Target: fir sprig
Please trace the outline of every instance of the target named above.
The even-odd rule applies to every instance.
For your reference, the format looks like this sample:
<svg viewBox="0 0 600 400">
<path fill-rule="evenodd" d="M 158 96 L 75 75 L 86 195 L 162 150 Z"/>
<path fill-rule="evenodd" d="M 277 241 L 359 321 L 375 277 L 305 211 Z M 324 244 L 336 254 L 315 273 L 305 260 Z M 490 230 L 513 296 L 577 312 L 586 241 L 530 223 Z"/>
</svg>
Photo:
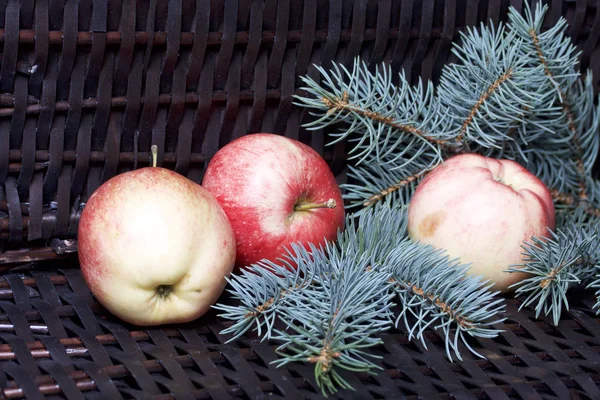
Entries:
<svg viewBox="0 0 600 400">
<path fill-rule="evenodd" d="M 541 96 L 534 89 L 543 77 L 541 68 L 529 67 L 519 52 L 520 40 L 512 33 L 506 30 L 502 23 L 496 27 L 482 25 L 479 30 L 468 28 L 466 32 L 461 34 L 461 45 L 454 47 L 452 51 L 460 61 L 444 67 L 437 92 L 440 101 L 450 112 L 452 124 L 458 132 L 455 141 L 464 142 L 469 151 L 476 152 L 489 156 L 499 156 L 498 151 L 503 149 L 509 141 L 515 147 L 523 146 L 523 141 L 517 141 L 513 136 L 509 136 L 510 129 L 521 125 L 526 117 L 537 109 L 536 105 L 541 101 Z"/>
<path fill-rule="evenodd" d="M 432 247 L 419 245 L 408 238 L 406 208 L 391 204 L 386 199 L 359 216 L 352 214 L 347 217 L 346 229 L 339 232 L 337 240 L 318 248 L 313 245 L 308 249 L 296 243 L 280 263 L 263 261 L 229 278 L 231 293 L 238 303 L 234 305 L 216 304 L 215 308 L 225 312 L 219 316 L 236 322 L 222 332 L 235 339 L 254 327 L 263 340 L 270 339 L 280 343 L 277 351 L 281 358 L 273 363 L 281 366 L 295 361 L 315 364 L 315 379 L 323 394 L 350 387 L 340 371 L 347 370 L 372 373 L 380 367 L 374 362 L 378 359 L 366 350 L 382 342 L 377 335 L 393 326 L 409 331 L 409 339 L 419 340 L 426 346 L 424 333 L 427 328 L 443 330 L 448 357 L 462 359 L 458 343 L 463 343 L 476 354 L 466 341 L 466 335 L 485 338 L 497 335 L 500 331 L 493 327 L 503 310 L 502 299 L 491 293 L 481 279 L 467 274 L 467 266 L 458 264 Z M 394 297 L 401 301 L 395 304 Z"/>
<path fill-rule="evenodd" d="M 325 275 L 321 286 L 312 286 L 290 298 L 290 304 L 280 309 L 280 317 L 287 329 L 277 330 L 273 339 L 283 343 L 276 349 L 281 358 L 274 363 L 280 365 L 300 361 L 315 364 L 315 378 L 324 395 L 326 391 L 334 393 L 340 388 L 348 389 L 352 388 L 339 372 L 342 370 L 358 371 L 372 373 L 376 369 L 382 369 L 373 362 L 377 357 L 364 350 L 381 343 L 381 339 L 375 335 L 390 328 L 391 313 L 390 308 L 393 304 L 390 300 L 393 296 L 385 283 L 390 279 L 388 273 L 368 268 L 369 264 L 368 256 L 364 253 L 355 253 L 353 257 L 330 251 L 328 260 L 330 273 Z"/>
<path fill-rule="evenodd" d="M 309 130 L 326 128 L 340 124 L 346 127 L 342 131 L 331 133 L 330 145 L 346 138 L 351 145 L 347 158 L 356 162 L 349 166 L 349 181 L 360 181 L 360 185 L 346 184 L 344 197 L 354 207 L 371 206 L 390 194 L 405 204 L 411 196 L 412 183 L 443 161 L 447 153 L 454 154 L 460 150 L 460 145 L 456 143 L 456 127 L 449 129 L 451 122 L 445 108 L 435 97 L 432 84 L 412 86 L 407 82 L 403 74 L 399 75 L 399 86 L 393 86 L 391 68 L 381 66 L 372 74 L 364 63 L 357 58 L 351 71 L 336 63 L 329 72 L 317 66 L 323 77 L 323 85 L 308 77 L 302 78 L 306 85 L 303 89 L 313 96 L 307 97 L 297 96 L 297 104 L 309 109 L 315 120 L 305 125 Z"/>
<path fill-rule="evenodd" d="M 288 254 L 276 262 L 265 260 L 242 269 L 239 274 L 233 274 L 227 278 L 229 288 L 227 289 L 236 305 L 218 303 L 212 307 L 223 312 L 219 316 L 236 322 L 221 333 L 233 335 L 228 342 L 238 338 L 247 332 L 253 327 L 263 339 L 271 338 L 274 326 L 277 321 L 277 310 L 288 301 L 290 296 L 315 283 L 324 273 L 324 263 L 317 261 L 324 256 L 323 250 L 319 250 L 313 247 L 310 252 L 298 244 L 292 244 Z"/>
<path fill-rule="evenodd" d="M 442 250 L 419 244 L 410 240 L 406 240 L 392 251 L 386 263 L 392 274 L 402 311 L 397 315 L 396 326 L 401 320 L 408 329 L 409 339 L 416 338 L 426 347 L 424 335 L 427 329 L 442 329 L 447 356 L 451 361 L 453 353 L 462 361 L 459 344 L 463 344 L 474 354 L 482 356 L 468 344 L 467 336 L 488 338 L 497 336 L 500 331 L 490 326 L 505 320 L 501 316 L 505 307 L 503 300 L 490 290 L 492 284 L 478 276 L 469 274 L 469 266 L 449 258 Z"/>
<path fill-rule="evenodd" d="M 498 335 L 500 331 L 491 327 L 502 320 L 500 316 L 504 310 L 503 299 L 489 289 L 492 285 L 477 276 L 468 274 L 468 266 L 449 258 L 442 250 L 416 243 L 408 237 L 407 222 L 407 207 L 392 203 L 389 198 L 384 202 L 379 203 L 363 213 L 358 221 L 358 228 L 352 224 L 338 240 L 343 250 L 343 254 L 354 254 L 357 250 L 370 256 L 370 267 L 390 273 L 392 288 L 398 298 L 398 310 L 395 321 L 395 327 L 406 329 L 410 340 L 417 339 L 427 348 L 424 334 L 427 329 L 442 329 L 448 358 L 452 360 L 454 354 L 459 359 L 463 359 L 457 343 L 462 342 L 473 354 L 478 354 L 468 343 L 465 335 L 476 337 L 493 337 Z"/>
<path fill-rule="evenodd" d="M 600 297 L 600 182 L 590 175 L 600 147 L 600 111 L 589 70 L 584 78 L 577 68 L 579 54 L 567 36 L 564 17 L 548 30 L 542 29 L 547 7 L 539 4 L 533 13 L 526 3 L 523 15 L 510 8 L 508 23 L 465 30 L 453 51 L 459 61 L 444 67 L 439 85 L 423 81 L 410 85 L 402 72 L 394 76 L 390 67 L 378 66 L 372 69 L 357 57 L 351 70 L 335 62 L 329 71 L 317 66 L 321 81 L 302 76 L 304 95 L 296 97 L 295 105 L 308 109 L 314 120 L 305 125 L 307 129 L 329 131 L 329 145 L 345 140 L 350 144 L 348 182 L 342 186 L 350 211 L 345 228 L 334 241 L 321 248 L 294 246 L 281 263 L 263 262 L 230 279 L 230 290 L 238 305 L 217 305 L 234 324 L 224 331 L 236 338 L 254 327 L 261 336 L 281 342 L 279 366 L 292 362 L 314 363 L 316 382 L 324 393 L 348 387 L 341 370 L 374 371 L 378 364 L 366 349 L 379 343 L 376 334 L 395 325 L 423 344 L 427 328 L 442 330 L 448 359 L 461 358 L 461 345 L 477 355 L 468 337 L 488 338 L 500 334 L 493 326 L 502 320 L 503 302 L 480 277 L 469 274 L 468 266 L 447 257 L 442 251 L 411 241 L 406 230 L 407 209 L 417 184 L 433 168 L 459 152 L 475 152 L 486 156 L 516 160 L 536 175 L 551 189 L 557 210 L 557 225 L 546 238 L 535 238 L 523 243 L 524 263 L 507 267 L 507 271 L 529 272 L 529 277 L 513 286 L 515 296 L 524 298 L 522 307 L 534 307 L 537 315 L 551 315 L 556 325 L 564 308 L 568 308 L 566 293 L 573 284 L 584 283 Z M 600 299 L 594 308 L 600 313 Z"/>
<path fill-rule="evenodd" d="M 508 270 L 518 272 L 527 272 L 530 276 L 511 286 L 515 289 L 514 297 L 526 297 L 519 308 L 533 305 L 537 315 L 551 315 L 554 324 L 558 326 L 563 309 L 570 309 L 566 294 L 569 288 L 575 284 L 586 283 L 597 274 L 600 263 L 600 221 L 596 219 L 590 219 L 583 209 L 578 210 L 560 214 L 557 231 L 550 231 L 550 238 L 534 238 L 524 244 L 524 254 L 523 263 L 509 267 Z"/>
<path fill-rule="evenodd" d="M 512 9 L 508 12 L 511 30 L 523 43 L 518 48 L 520 56 L 530 66 L 543 68 L 543 81 L 538 83 L 539 92 L 544 94 L 544 98 L 537 108 L 546 112 L 542 118 L 530 118 L 526 126 L 530 132 L 532 123 L 553 134 L 542 135 L 531 144 L 530 152 L 533 157 L 525 165 L 534 170 L 546 184 L 555 189 L 576 196 L 581 201 L 588 200 L 588 181 L 599 149 L 598 124 L 598 105 L 594 104 L 595 97 L 590 70 L 582 81 L 577 65 L 580 53 L 566 33 L 567 25 L 565 18 L 560 18 L 555 25 L 545 31 L 541 30 L 548 7 L 538 2 L 534 14 L 527 3 L 522 15 Z"/>
<path fill-rule="evenodd" d="M 349 166 L 348 177 L 355 182 L 360 182 L 360 184 L 348 183 L 344 185 L 345 192 L 344 197 L 349 203 L 348 209 L 359 215 L 377 203 L 384 201 L 390 201 L 396 204 L 407 205 L 415 190 L 417 185 L 431 168 L 416 168 L 416 172 L 411 175 L 412 168 L 407 168 L 403 170 L 397 169 L 390 170 L 382 167 L 377 164 L 370 164 L 360 167 Z"/>
<path fill-rule="evenodd" d="M 457 147 L 452 139 L 457 135 L 448 128 L 449 120 L 444 109 L 434 95 L 433 85 L 420 83 L 415 86 L 410 85 L 403 74 L 399 74 L 399 83 L 394 85 L 390 68 L 378 67 L 374 73 L 370 73 L 366 64 L 357 58 L 351 71 L 341 64 L 334 63 L 332 68 L 329 72 L 316 65 L 323 78 L 323 84 L 319 83 L 309 77 L 301 77 L 306 86 L 301 88 L 313 96 L 296 96 L 295 104 L 307 108 L 315 118 L 312 122 L 305 124 L 307 130 L 316 130 L 344 122 L 348 125 L 342 132 L 331 132 L 332 144 L 347 138 L 352 147 L 348 152 L 348 160 L 355 160 L 357 165 L 374 162 L 385 166 L 392 162 L 394 170 L 416 162 L 425 162 L 423 155 L 427 155 L 429 167 L 441 160 L 441 149 Z"/>
</svg>

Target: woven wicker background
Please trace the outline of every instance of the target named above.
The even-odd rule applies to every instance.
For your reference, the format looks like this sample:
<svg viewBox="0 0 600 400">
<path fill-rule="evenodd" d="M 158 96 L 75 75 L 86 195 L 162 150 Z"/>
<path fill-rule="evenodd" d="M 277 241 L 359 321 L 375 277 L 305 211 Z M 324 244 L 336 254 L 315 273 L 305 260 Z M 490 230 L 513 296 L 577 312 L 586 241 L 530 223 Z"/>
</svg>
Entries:
<svg viewBox="0 0 600 400">
<path fill-rule="evenodd" d="M 308 133 L 300 127 L 310 117 L 291 103 L 304 74 L 317 78 L 313 64 L 328 66 L 334 60 L 349 65 L 358 54 L 372 66 L 385 61 L 397 71 L 403 68 L 410 79 L 437 79 L 445 62 L 452 61 L 450 47 L 462 29 L 484 22 L 505 20 L 509 4 L 521 10 L 523 1 L 433 0 L 330 1 L 310 0 L 133 1 L 129 0 L 0 0 L 0 268 L 11 269 L 0 277 L 0 398 L 181 399 L 319 399 L 311 365 L 291 365 L 277 370 L 270 362 L 276 358 L 272 346 L 251 335 L 228 345 L 220 333 L 225 323 L 210 313 L 192 324 L 143 330 L 115 319 L 94 300 L 81 276 L 75 259 L 56 255 L 69 249 L 72 243 L 61 239 L 76 237 L 78 215 L 88 196 L 104 181 L 118 173 L 148 165 L 150 144 L 160 145 L 159 163 L 200 182 L 205 164 L 221 146 L 240 135 L 261 131 L 278 133 L 301 140 L 323 154 L 336 174 L 344 172 L 345 144 L 326 149 L 324 132 Z M 600 399 L 600 318 L 591 310 L 594 300 L 590 293 L 575 289 L 570 295 L 571 307 L 557 328 L 545 319 L 536 320 L 530 310 L 517 311 L 519 303 L 509 299 L 505 333 L 493 340 L 474 340 L 472 346 L 487 357 L 481 360 L 464 351 L 464 361 L 448 363 L 440 336 L 432 331 L 427 336 L 428 349 L 409 341 L 405 332 L 391 330 L 373 352 L 383 357 L 378 375 L 345 374 L 358 391 L 340 393 L 340 399 L 420 398 L 487 399 Z M 570 25 L 569 34 L 582 51 L 581 66 L 593 70 L 597 87 L 600 80 L 600 0 L 551 1 L 547 25 L 565 15 Z"/>
<path fill-rule="evenodd" d="M 104 181 L 125 170 L 148 165 L 151 143 L 159 146 L 159 164 L 200 182 L 205 164 L 222 145 L 244 134 L 263 131 L 282 134 L 308 143 L 327 158 L 336 174 L 344 168 L 345 144 L 325 148 L 323 132 L 308 133 L 299 126 L 309 118 L 305 111 L 291 104 L 303 74 L 318 78 L 313 63 L 327 67 L 333 60 L 350 65 L 357 55 L 374 66 L 385 61 L 397 71 L 403 68 L 410 80 L 437 78 L 445 62 L 452 61 L 450 46 L 464 27 L 490 21 L 505 20 L 509 5 L 522 9 L 522 1 L 431 0 L 333 1 L 312 0 L 132 1 L 84 0 L 20 1 L 0 1 L 0 183 L 0 240 L 21 248 L 28 242 L 75 236 L 82 203 Z M 600 54 L 597 49 L 600 32 L 600 18 L 596 1 L 550 1 L 549 25 L 564 15 L 570 24 L 569 34 L 583 50 L 582 67 L 594 69 L 597 83 L 600 76 Z"/>
<path fill-rule="evenodd" d="M 277 358 L 274 343 L 262 342 L 253 333 L 226 345 L 229 338 L 218 333 L 228 325 L 211 313 L 190 324 L 148 329 L 130 326 L 112 317 L 92 297 L 76 264 L 53 262 L 47 269 L 30 266 L 0 277 L 0 398 L 55 399 L 214 399 L 323 399 L 314 380 L 313 366 L 309 364 L 292 364 L 278 369 L 270 363 Z M 377 375 L 343 373 L 344 378 L 355 387 L 356 391 L 342 391 L 332 399 L 584 399 L 600 399 L 600 318 L 590 311 L 595 299 L 588 294 L 575 290 L 571 297 L 571 312 L 565 313 L 557 329 L 548 321 L 536 320 L 530 310 L 517 311 L 518 302 L 507 300 L 507 320 L 496 327 L 506 331 L 495 339 L 473 340 L 470 345 L 486 359 L 477 358 L 462 347 L 463 361 L 447 362 L 443 339 L 432 330 L 426 334 L 427 348 L 408 340 L 406 332 L 393 330 L 382 335 L 383 344 L 369 351 L 382 357 Z"/>
</svg>

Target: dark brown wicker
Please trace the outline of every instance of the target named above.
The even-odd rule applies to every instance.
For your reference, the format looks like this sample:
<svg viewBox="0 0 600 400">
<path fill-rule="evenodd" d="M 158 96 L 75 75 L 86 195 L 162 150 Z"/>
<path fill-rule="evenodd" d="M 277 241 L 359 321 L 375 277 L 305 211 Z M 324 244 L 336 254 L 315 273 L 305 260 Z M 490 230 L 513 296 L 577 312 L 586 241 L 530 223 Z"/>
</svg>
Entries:
<svg viewBox="0 0 600 400">
<path fill-rule="evenodd" d="M 112 317 L 94 300 L 80 274 L 75 254 L 78 216 L 88 196 L 106 179 L 118 173 L 148 165 L 151 143 L 160 146 L 159 163 L 200 182 L 206 161 L 223 145 L 244 134 L 263 131 L 282 134 L 308 143 L 325 157 L 343 181 L 346 146 L 325 147 L 325 132 L 309 133 L 299 126 L 310 119 L 307 112 L 291 104 L 303 74 L 318 78 L 313 64 L 328 67 L 333 60 L 349 65 L 358 54 L 372 66 L 385 61 L 397 71 L 404 69 L 410 80 L 439 78 L 443 64 L 452 60 L 451 43 L 466 26 L 505 20 L 509 4 L 522 9 L 522 1 L 494 0 L 264 1 L 120 0 L 2 0 L 0 6 L 0 266 L 0 398 L 116 399 L 120 398 L 197 399 L 321 398 L 313 379 L 312 366 L 298 364 L 276 369 L 269 363 L 276 358 L 272 345 L 250 334 L 230 345 L 219 333 L 227 324 L 211 313 L 190 324 L 149 329 L 130 326 Z M 530 310 L 517 311 L 518 303 L 510 299 L 504 333 L 495 340 L 473 340 L 473 346 L 487 358 L 482 360 L 464 351 L 465 360 L 451 363 L 446 359 L 439 335 L 429 332 L 427 350 L 408 340 L 404 331 L 392 331 L 382 335 L 385 344 L 372 350 L 383 357 L 379 375 L 345 374 L 357 391 L 338 394 L 343 399 L 451 398 L 600 399 L 600 319 L 592 311 L 593 293 L 577 288 L 570 293 L 571 309 L 556 328 L 547 319 L 536 320 Z M 600 1 L 551 1 L 548 25 L 565 15 L 570 25 L 569 34 L 582 51 L 581 67 L 593 69 L 597 88 L 600 77 Z"/>
</svg>

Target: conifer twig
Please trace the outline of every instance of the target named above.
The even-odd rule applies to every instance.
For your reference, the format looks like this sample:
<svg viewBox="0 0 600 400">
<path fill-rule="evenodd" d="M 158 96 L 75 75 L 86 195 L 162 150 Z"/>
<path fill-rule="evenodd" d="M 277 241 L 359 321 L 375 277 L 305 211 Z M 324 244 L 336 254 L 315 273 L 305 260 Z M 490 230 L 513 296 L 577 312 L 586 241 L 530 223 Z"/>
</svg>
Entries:
<svg viewBox="0 0 600 400">
<path fill-rule="evenodd" d="M 537 33 L 535 29 L 532 27 L 529 31 L 539 60 L 543 67 L 545 73 L 555 86 L 559 94 L 560 99 L 560 103 L 564 111 L 567 121 L 568 128 L 571 133 L 571 137 L 575 150 L 576 163 L 579 176 L 579 201 L 586 201 L 588 198 L 586 186 L 586 175 L 585 168 L 582 156 L 582 150 L 578 132 L 573 111 L 573 108 L 569 103 L 565 92 L 561 86 L 556 80 L 549 67 L 548 63 L 541 47 Z"/>
<path fill-rule="evenodd" d="M 344 128 L 337 132 L 329 133 L 332 138 L 328 144 L 333 144 L 347 138 L 352 147 L 348 152 L 348 160 L 358 159 L 356 164 L 377 162 L 381 164 L 394 163 L 400 168 L 415 160 L 416 155 L 428 155 L 430 159 L 441 159 L 441 151 L 455 151 L 459 148 L 454 141 L 455 134 L 446 109 L 436 99 L 432 83 L 413 85 L 409 84 L 403 73 L 399 74 L 399 84 L 394 84 L 391 67 L 378 67 L 374 73 L 370 72 L 364 63 L 357 57 L 351 71 L 341 64 L 334 63 L 331 70 L 325 71 L 322 67 L 316 66 L 322 77 L 320 82 L 308 77 L 301 77 L 306 86 L 302 88 L 308 95 L 295 97 L 295 104 L 308 109 L 314 120 L 303 125 L 306 129 L 313 130 L 322 129 L 343 123 Z"/>
<path fill-rule="evenodd" d="M 381 339 L 375 336 L 375 332 L 383 332 L 391 327 L 391 299 L 393 295 L 386 284 L 389 274 L 385 272 L 366 268 L 370 257 L 365 253 L 343 254 L 330 245 L 327 252 L 329 256 L 327 260 L 323 259 L 329 266 L 320 283 L 318 292 L 312 287 L 307 288 L 289 299 L 290 303 L 279 310 L 279 316 L 286 329 L 276 329 L 273 339 L 282 343 L 276 350 L 281 357 L 273 363 L 279 366 L 294 362 L 308 362 L 315 365 L 315 379 L 324 396 L 328 392 L 335 393 L 339 388 L 348 389 L 352 388 L 342 375 L 341 370 L 358 371 L 372 373 L 381 367 L 373 362 L 380 357 L 366 353 L 366 349 L 381 343 Z"/>
<path fill-rule="evenodd" d="M 447 357 L 452 360 L 454 354 L 461 361 L 460 344 L 464 344 L 471 353 L 481 356 L 468 342 L 465 335 L 483 337 L 496 337 L 500 331 L 493 326 L 505 319 L 501 315 L 505 306 L 503 300 L 490 290 L 492 284 L 483 280 L 480 276 L 468 274 L 468 266 L 448 258 L 444 251 L 407 240 L 392 250 L 386 263 L 391 272 L 395 283 L 394 288 L 399 298 L 401 309 L 395 323 L 397 327 L 402 320 L 408 331 L 409 339 L 416 338 L 426 348 L 424 333 L 427 328 L 442 329 L 445 343 Z"/>
<path fill-rule="evenodd" d="M 558 325 L 563 308 L 568 309 L 569 305 L 566 292 L 572 285 L 586 281 L 592 277 L 600 260 L 600 239 L 598 235 L 598 225 L 581 225 L 575 220 L 563 226 L 555 232 L 551 230 L 549 237 L 540 238 L 534 237 L 523 245 L 524 253 L 524 258 L 521 264 L 510 266 L 507 271 L 514 272 L 524 272 L 530 276 L 514 284 L 510 288 L 516 288 L 515 297 L 527 296 L 519 308 L 535 305 L 536 316 L 543 314 L 552 316 L 554 324 Z"/>
<path fill-rule="evenodd" d="M 452 360 L 454 354 L 458 359 L 462 359 L 459 348 L 460 341 L 475 355 L 480 355 L 465 341 L 465 335 L 476 337 L 496 337 L 500 331 L 492 326 L 503 319 L 504 301 L 496 293 L 489 290 L 491 285 L 480 277 L 467 274 L 468 267 L 448 257 L 444 251 L 412 241 L 408 236 L 407 223 L 408 207 L 383 201 L 363 211 L 357 221 L 349 224 L 348 229 L 338 238 L 343 254 L 351 254 L 359 249 L 368 256 L 368 270 L 379 269 L 390 274 L 387 282 L 398 298 L 399 311 L 396 315 L 395 326 L 400 327 L 401 323 L 408 332 L 409 340 L 417 339 L 426 347 L 424 332 L 427 328 L 442 329 L 444 333 L 447 357 Z"/>
<path fill-rule="evenodd" d="M 452 319 L 461 327 L 466 329 L 474 327 L 474 324 L 465 317 L 457 312 L 451 307 L 447 304 L 438 296 L 430 292 L 427 292 L 420 287 L 411 283 L 412 282 L 407 282 L 404 286 L 408 289 L 415 295 L 425 300 L 429 301 L 430 304 L 435 306 L 439 308 L 441 312 L 445 313 Z M 391 282 L 397 285 L 401 285 L 401 283 L 392 278 Z"/>
<path fill-rule="evenodd" d="M 519 135 L 518 141 L 512 138 L 511 128 L 522 126 L 525 119 L 538 113 L 535 106 L 542 97 L 539 93 L 529 90 L 541 81 L 526 65 L 527 61 L 514 50 L 522 43 L 513 32 L 508 31 L 501 22 L 498 27 L 482 25 L 479 30 L 468 28 L 465 33 L 461 33 L 461 43 L 452 49 L 453 54 L 458 58 L 459 62 L 446 65 L 443 69 L 437 92 L 441 104 L 448 108 L 456 135 L 454 139 L 470 151 L 492 157 L 499 152 L 504 153 L 510 143 L 509 151 L 521 154 L 527 142 Z"/>
<path fill-rule="evenodd" d="M 436 139 L 426 132 L 421 129 L 417 128 L 412 124 L 403 124 L 398 122 L 391 116 L 385 116 L 380 113 L 353 104 L 348 101 L 349 96 L 347 91 L 344 91 L 341 98 L 337 97 L 332 98 L 322 97 L 321 100 L 328 109 L 327 113 L 330 114 L 343 111 L 356 114 L 369 119 L 376 123 L 379 123 L 404 132 L 416 135 L 423 138 L 432 143 L 440 145 L 447 148 L 451 147 L 447 139 Z"/>
<path fill-rule="evenodd" d="M 383 199 L 386 196 L 418 180 L 432 170 L 432 168 L 426 168 L 422 170 L 405 178 L 400 181 L 389 186 L 370 196 L 363 204 L 364 207 L 368 207 Z"/>
<path fill-rule="evenodd" d="M 593 216 L 600 218 L 600 208 L 595 207 L 587 204 L 587 198 L 583 204 L 584 200 L 578 199 L 571 195 L 563 193 L 555 189 L 551 190 L 551 191 L 553 198 L 557 203 L 569 206 L 582 206 L 582 210 L 586 213 Z"/>
<path fill-rule="evenodd" d="M 584 260 L 580 257 L 571 263 L 568 263 L 564 261 L 559 265 L 551 269 L 546 275 L 546 277 L 541 280 L 539 284 L 540 288 L 545 288 L 557 280 L 557 276 L 566 268 L 571 268 L 576 269 L 584 264 Z"/>
<path fill-rule="evenodd" d="M 256 306 L 254 309 L 247 312 L 244 317 L 247 318 L 254 318 L 262 314 L 268 310 L 273 306 L 275 302 L 283 300 L 286 296 L 290 294 L 295 290 L 301 289 L 311 284 L 313 282 L 305 281 L 306 282 L 296 284 L 296 285 L 287 289 L 281 289 L 278 296 L 274 297 L 270 297 L 267 301 Z"/>
<path fill-rule="evenodd" d="M 498 88 L 502 83 L 509 79 L 513 75 L 513 71 L 510 67 L 509 69 L 498 77 L 479 98 L 475 104 L 471 109 L 467 117 L 463 123 L 457 136 L 456 141 L 460 143 L 463 141 L 463 137 L 468 127 L 473 121 L 474 117 L 481 107 L 485 102 Z"/>
<path fill-rule="evenodd" d="M 295 242 L 288 251 L 287 255 L 281 258 L 278 263 L 266 260 L 242 269 L 239 274 L 234 274 L 227 279 L 230 288 L 228 290 L 239 303 L 235 305 L 215 304 L 213 308 L 223 311 L 219 316 L 236 322 L 224 330 L 222 334 L 233 334 L 228 342 L 239 338 L 254 326 L 259 336 L 263 336 L 263 340 L 270 339 L 275 324 L 278 318 L 278 308 L 284 306 L 290 297 L 296 293 L 318 283 L 319 276 L 323 276 L 322 263 L 318 262 L 320 257 L 324 257 L 324 253 L 312 245 L 310 252 Z"/>
<path fill-rule="evenodd" d="M 429 327 L 443 330 L 446 337 L 446 353 L 451 360 L 454 353 L 460 359 L 459 340 L 477 355 L 465 340 L 465 335 L 480 337 L 494 337 L 500 332 L 492 327 L 502 310 L 502 299 L 495 297 L 477 277 L 467 277 L 458 265 L 434 249 L 411 241 L 407 236 L 407 207 L 392 206 L 386 201 L 381 201 L 356 218 L 348 215 L 345 230 L 338 233 L 337 240 L 317 249 L 313 244 L 310 251 L 299 245 L 293 245 L 283 266 L 266 261 L 250 267 L 250 272 L 235 274 L 230 278 L 231 292 L 240 302 L 236 305 L 217 304 L 215 308 L 225 311 L 221 316 L 235 323 L 221 333 L 231 333 L 235 339 L 255 325 L 259 335 L 281 343 L 276 350 L 280 357 L 274 364 L 283 365 L 293 362 L 306 362 L 315 365 L 315 380 L 323 393 L 352 388 L 343 376 L 342 370 L 372 373 L 381 367 L 376 363 L 377 357 L 365 350 L 382 342 L 377 334 L 400 324 L 409 332 L 409 339 L 418 339 L 426 346 L 423 331 Z M 399 310 L 395 315 L 393 298 L 400 298 Z M 296 263 L 300 272 L 289 268 Z M 418 316 L 415 322 L 408 316 Z"/>
</svg>

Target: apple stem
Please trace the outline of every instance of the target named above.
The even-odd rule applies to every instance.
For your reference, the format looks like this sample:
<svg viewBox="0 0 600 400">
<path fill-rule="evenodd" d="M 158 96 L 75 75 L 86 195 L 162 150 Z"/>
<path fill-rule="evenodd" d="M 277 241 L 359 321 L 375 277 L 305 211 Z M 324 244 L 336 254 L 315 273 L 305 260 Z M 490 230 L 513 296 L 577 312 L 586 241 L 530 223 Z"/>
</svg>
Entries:
<svg viewBox="0 0 600 400">
<path fill-rule="evenodd" d="M 153 145 L 151 146 L 152 160 L 152 167 L 156 167 L 157 165 L 157 157 L 158 149 L 157 145 Z"/>
<path fill-rule="evenodd" d="M 294 206 L 294 211 L 304 211 L 313 209 L 324 208 L 335 208 L 336 206 L 336 201 L 333 199 L 329 199 L 327 202 L 323 203 L 312 203 L 298 204 Z"/>
</svg>

